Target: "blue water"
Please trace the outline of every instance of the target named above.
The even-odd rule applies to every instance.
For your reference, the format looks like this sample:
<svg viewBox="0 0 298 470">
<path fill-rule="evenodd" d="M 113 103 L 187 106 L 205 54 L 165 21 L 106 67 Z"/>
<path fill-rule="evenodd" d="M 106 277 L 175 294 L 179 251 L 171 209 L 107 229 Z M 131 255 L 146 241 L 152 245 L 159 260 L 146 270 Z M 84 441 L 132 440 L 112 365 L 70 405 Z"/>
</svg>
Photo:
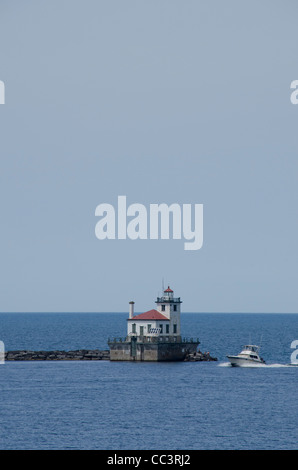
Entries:
<svg viewBox="0 0 298 470">
<path fill-rule="evenodd" d="M 107 361 L 79 362 L 7 362 L 0 366 L 1 411 L 0 416 L 0 449 L 144 449 L 148 450 L 207 449 L 296 449 L 298 440 L 297 367 L 287 366 L 291 361 L 291 342 L 298 338 L 298 315 L 258 314 L 185 314 L 181 318 L 183 335 L 201 339 L 200 349 L 218 358 L 217 363 L 115 363 Z M 6 350 L 21 349 L 37 350 L 94 348 L 107 349 L 107 337 L 125 336 L 127 314 L 35 314 L 0 314 L 0 338 L 5 344 Z M 268 366 L 256 368 L 232 368 L 227 364 L 226 354 L 239 352 L 243 344 L 250 342 L 259 344 L 261 339 L 261 352 Z"/>
</svg>

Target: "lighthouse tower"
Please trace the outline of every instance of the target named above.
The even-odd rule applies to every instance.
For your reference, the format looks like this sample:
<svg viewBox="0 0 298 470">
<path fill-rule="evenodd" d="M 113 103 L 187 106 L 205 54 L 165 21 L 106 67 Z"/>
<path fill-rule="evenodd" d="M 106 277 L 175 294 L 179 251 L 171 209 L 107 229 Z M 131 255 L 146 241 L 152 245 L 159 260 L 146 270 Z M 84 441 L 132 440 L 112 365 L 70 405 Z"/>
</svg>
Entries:
<svg viewBox="0 0 298 470">
<path fill-rule="evenodd" d="M 183 302 L 178 298 L 174 298 L 174 292 L 169 286 L 164 292 L 162 297 L 158 297 L 156 301 L 157 307 L 157 311 L 166 316 L 169 320 L 169 325 L 168 329 L 169 329 L 168 333 L 172 336 L 176 337 L 178 340 L 181 339 L 180 314 L 180 304 Z"/>
</svg>

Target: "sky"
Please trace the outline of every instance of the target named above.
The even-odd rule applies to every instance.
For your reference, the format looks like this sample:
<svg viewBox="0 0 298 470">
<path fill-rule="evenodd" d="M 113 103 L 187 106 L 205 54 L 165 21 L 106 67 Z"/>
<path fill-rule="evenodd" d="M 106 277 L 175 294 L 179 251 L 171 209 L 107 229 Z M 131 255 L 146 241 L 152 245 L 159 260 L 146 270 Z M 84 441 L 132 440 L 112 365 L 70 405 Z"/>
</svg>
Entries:
<svg viewBox="0 0 298 470">
<path fill-rule="evenodd" d="M 5 104 L 0 105 L 0 312 L 128 312 L 128 302 L 134 299 L 136 313 L 154 308 L 156 298 L 168 284 L 183 301 L 182 310 L 186 312 L 239 312 L 298 313 L 297 285 L 298 105 L 291 104 L 291 82 L 298 79 L 298 3 L 293 1 L 182 0 L 53 0 L 49 2 L 37 0 L 0 0 L 0 79 L 5 85 Z M 126 195 L 128 204 L 139 203 L 149 208 L 150 204 L 204 204 L 204 241 L 201 250 L 184 251 L 184 240 L 99 240 L 95 235 L 96 207 L 104 202 L 116 208 L 118 195 Z"/>
</svg>

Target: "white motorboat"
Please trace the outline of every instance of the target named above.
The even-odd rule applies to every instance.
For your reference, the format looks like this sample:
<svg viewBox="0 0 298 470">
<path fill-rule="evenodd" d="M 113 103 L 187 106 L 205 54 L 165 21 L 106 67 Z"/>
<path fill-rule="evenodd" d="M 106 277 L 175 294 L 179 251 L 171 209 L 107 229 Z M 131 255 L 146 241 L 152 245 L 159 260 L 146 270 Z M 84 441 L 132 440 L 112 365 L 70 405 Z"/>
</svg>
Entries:
<svg viewBox="0 0 298 470">
<path fill-rule="evenodd" d="M 235 356 L 229 355 L 227 355 L 227 357 L 231 363 L 232 366 L 248 366 L 261 364 L 265 364 L 265 362 L 259 355 L 259 351 L 260 347 L 255 345 L 246 345 L 239 354 Z"/>
</svg>

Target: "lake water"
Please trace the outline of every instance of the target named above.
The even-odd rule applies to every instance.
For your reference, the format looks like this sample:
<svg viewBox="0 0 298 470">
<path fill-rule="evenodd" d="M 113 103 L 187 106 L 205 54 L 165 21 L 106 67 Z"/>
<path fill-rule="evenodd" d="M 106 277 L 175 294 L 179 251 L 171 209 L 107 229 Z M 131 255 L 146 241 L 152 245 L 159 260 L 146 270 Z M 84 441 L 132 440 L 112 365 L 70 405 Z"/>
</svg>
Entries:
<svg viewBox="0 0 298 470">
<path fill-rule="evenodd" d="M 298 315 L 274 314 L 185 314 L 181 316 L 183 335 L 201 339 L 200 349 L 218 358 L 218 362 L 206 363 L 121 363 L 105 361 L 81 362 L 7 362 L 0 366 L 1 411 L 0 416 L 0 449 L 102 449 L 106 450 L 249 449 L 296 449 L 298 440 L 297 367 L 289 366 L 292 352 L 291 343 L 298 338 Z M 96 314 L 49 314 L 4 314 L 0 315 L 0 338 L 5 344 L 5 350 L 24 349 L 39 350 L 97 348 L 107 350 L 107 338 L 125 336 L 127 313 Z M 268 365 L 255 368 L 232 368 L 227 364 L 226 354 L 237 354 L 246 343 L 260 344 L 262 356 Z"/>
</svg>

